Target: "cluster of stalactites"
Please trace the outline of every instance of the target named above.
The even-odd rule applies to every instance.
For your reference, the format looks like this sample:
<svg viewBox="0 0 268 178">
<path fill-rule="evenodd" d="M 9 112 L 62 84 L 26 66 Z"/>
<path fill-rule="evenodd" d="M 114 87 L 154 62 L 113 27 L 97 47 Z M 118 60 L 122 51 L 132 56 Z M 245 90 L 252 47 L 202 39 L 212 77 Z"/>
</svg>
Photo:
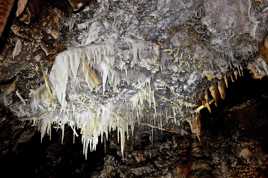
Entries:
<svg viewBox="0 0 268 178">
<path fill-rule="evenodd" d="M 104 43 L 102 44 L 95 44 L 78 48 L 73 48 L 65 51 L 57 55 L 55 62 L 51 70 L 49 77 L 44 76 L 45 84 L 36 90 L 32 92 L 32 100 L 31 107 L 36 116 L 32 119 L 39 128 L 41 135 L 41 141 L 46 134 L 51 135 L 51 127 L 55 126 L 62 130 L 62 141 L 64 137 L 64 129 L 65 125 L 70 126 L 73 130 L 74 137 L 78 135 L 77 130 L 81 132 L 83 147 L 83 152 L 86 158 L 88 150 L 95 150 L 100 136 L 102 141 L 105 134 L 106 138 L 111 130 L 117 130 L 118 134 L 118 140 L 121 144 L 121 150 L 123 155 L 125 139 L 129 136 L 129 126 L 133 132 L 134 125 L 143 115 L 143 110 L 150 108 L 156 112 L 156 104 L 153 91 L 150 84 L 152 78 L 148 77 L 144 80 L 131 83 L 131 88 L 119 89 L 115 88 L 121 80 L 122 74 L 113 68 L 115 60 L 114 55 L 116 48 L 110 43 Z M 131 44 L 132 57 L 138 62 L 142 45 L 138 44 Z M 105 93 L 107 84 L 112 85 L 109 92 L 113 93 L 111 97 L 106 97 Z M 153 52 L 157 49 L 152 48 Z M 124 75 L 128 75 L 126 71 Z M 102 88 L 102 92 L 98 91 Z"/>
</svg>

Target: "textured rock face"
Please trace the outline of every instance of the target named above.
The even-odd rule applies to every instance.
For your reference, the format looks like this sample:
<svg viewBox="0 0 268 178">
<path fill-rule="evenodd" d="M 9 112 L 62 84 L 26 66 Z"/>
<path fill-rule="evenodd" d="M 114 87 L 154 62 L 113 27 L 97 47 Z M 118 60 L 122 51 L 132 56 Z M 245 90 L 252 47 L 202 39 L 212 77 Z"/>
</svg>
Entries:
<svg viewBox="0 0 268 178">
<path fill-rule="evenodd" d="M 200 0 L 184 1 L 168 0 L 134 1 L 100 1 L 93 10 L 89 7 L 66 18 L 55 10 L 52 20 L 48 17 L 42 24 L 46 30 L 36 34 L 30 34 L 32 42 L 30 43 L 19 33 L 21 39 L 16 40 L 16 37 L 10 37 L 10 43 L 16 41 L 15 49 L 11 52 L 10 48 L 4 50 L 2 59 L 16 58 L 16 65 L 20 53 L 25 53 L 29 60 L 34 57 L 38 62 L 43 57 L 38 54 L 39 49 L 43 50 L 46 56 L 56 56 L 55 61 L 49 75 L 43 73 L 45 84 L 31 92 L 31 100 L 25 101 L 25 106 L 19 106 L 19 103 L 14 103 L 9 106 L 20 117 L 27 117 L 39 126 L 43 138 L 46 133 L 50 134 L 52 125 L 60 127 L 64 135 L 64 128 L 66 124 L 72 128 L 76 137 L 79 130 L 82 136 L 83 148 L 86 157 L 88 149 L 95 150 L 100 137 L 107 136 L 111 130 L 117 129 L 122 152 L 125 140 L 129 133 L 129 126 L 133 130 L 135 125 L 143 124 L 161 128 L 167 127 L 173 123 L 178 126 L 186 120 L 190 123 L 192 131 L 199 136 L 200 134 L 199 112 L 205 107 L 210 111 L 213 105 L 218 105 L 220 99 L 225 99 L 225 91 L 229 83 L 242 76 L 249 64 L 261 71 L 267 71 L 267 65 L 261 59 L 257 63 L 258 53 L 258 45 L 266 34 L 267 25 L 266 1 L 259 3 L 252 1 L 210 0 L 204 1 Z M 52 53 L 47 50 L 46 45 L 53 49 L 53 44 L 61 44 L 69 49 L 57 54 L 62 48 L 57 47 Z M 59 38 L 56 32 L 61 28 L 63 35 Z M 17 75 L 17 69 L 9 75 L 12 76 Z M 26 70 L 35 71 L 33 66 Z M 52 39 L 46 39 L 44 34 L 48 35 Z M 13 33 L 19 32 L 14 26 Z M 63 19 L 65 23 L 58 23 Z M 53 23 L 58 24 L 54 28 Z M 257 66 L 260 62 L 262 67 Z"/>
<path fill-rule="evenodd" d="M 40 134 L 33 131 L 35 127 L 29 128 L 30 124 L 22 123 L 15 118 L 12 118 L 11 113 L 1 106 L 0 125 L 0 165 L 2 169 L 3 177 L 17 177 L 18 174 L 23 177 L 39 177 L 43 178 L 52 177 L 123 177 L 164 177 L 168 178 L 189 177 L 222 177 L 226 178 L 235 177 L 267 177 L 268 171 L 268 137 L 266 133 L 268 127 L 267 96 L 267 88 L 264 81 L 255 81 L 251 83 L 247 81 L 238 88 L 233 88 L 232 93 L 232 97 L 238 100 L 232 104 L 226 106 L 218 112 L 212 113 L 210 117 L 206 117 L 206 121 L 212 121 L 207 128 L 201 142 L 190 135 L 184 136 L 180 136 L 176 130 L 165 130 L 153 129 L 139 127 L 136 131 L 135 138 L 132 137 L 126 144 L 125 155 L 123 160 L 120 150 L 120 147 L 117 142 L 116 134 L 112 134 L 108 141 L 98 145 L 97 150 L 88 154 L 88 159 L 85 160 L 82 152 L 80 139 L 77 139 L 73 144 L 72 131 L 69 127 L 66 132 L 63 144 L 61 142 L 61 132 L 55 129 L 52 130 L 52 139 L 45 137 L 42 143 L 40 143 Z M 241 98 L 240 94 L 247 97 Z"/>
</svg>

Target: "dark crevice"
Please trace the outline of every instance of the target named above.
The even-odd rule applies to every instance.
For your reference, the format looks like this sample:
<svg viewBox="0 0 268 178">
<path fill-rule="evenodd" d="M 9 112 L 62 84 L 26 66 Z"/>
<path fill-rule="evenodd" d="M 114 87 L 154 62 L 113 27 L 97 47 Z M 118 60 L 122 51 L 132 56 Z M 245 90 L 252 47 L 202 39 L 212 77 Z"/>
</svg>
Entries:
<svg viewBox="0 0 268 178">
<path fill-rule="evenodd" d="M 267 166 L 264 162 L 268 152 L 268 138 L 267 134 L 268 126 L 268 112 L 266 108 L 268 103 L 268 94 L 267 79 L 259 80 L 252 80 L 247 73 L 244 78 L 234 83 L 230 83 L 230 86 L 227 92 L 226 100 L 220 103 L 218 107 L 213 108 L 213 112 L 202 111 L 202 119 L 204 132 L 200 143 L 195 137 L 188 135 L 182 136 L 166 132 L 162 132 L 155 129 L 154 134 L 154 143 L 151 142 L 150 132 L 131 137 L 127 144 L 123 160 L 120 149 L 120 145 L 117 141 L 116 134 L 111 134 L 109 141 L 98 145 L 97 151 L 89 152 L 87 161 L 82 153 L 82 144 L 79 137 L 73 144 L 73 137 L 71 128 L 66 127 L 64 142 L 61 144 L 61 131 L 53 129 L 51 141 L 47 135 L 41 144 L 40 140 L 40 133 L 28 123 L 18 121 L 7 108 L 1 107 L 0 156 L 0 165 L 2 172 L 1 177 L 38 177 L 101 177 L 138 177 L 142 176 L 154 177 L 167 174 L 178 175 L 177 170 L 184 171 L 185 176 L 210 177 L 220 176 L 227 177 L 231 175 L 235 177 L 236 173 L 231 173 L 232 168 L 242 170 L 254 165 L 256 174 L 266 176 Z M 252 152 L 253 156 L 249 158 L 249 163 L 240 154 L 240 150 L 248 147 Z M 222 169 L 226 169 L 228 173 L 222 174 Z M 263 162 L 261 167 L 256 161 Z M 254 149 L 258 150 L 258 154 L 253 151 Z M 23 139 L 20 135 L 25 135 Z M 219 159 L 221 163 L 216 162 Z M 138 129 L 135 133 L 139 133 Z"/>
</svg>

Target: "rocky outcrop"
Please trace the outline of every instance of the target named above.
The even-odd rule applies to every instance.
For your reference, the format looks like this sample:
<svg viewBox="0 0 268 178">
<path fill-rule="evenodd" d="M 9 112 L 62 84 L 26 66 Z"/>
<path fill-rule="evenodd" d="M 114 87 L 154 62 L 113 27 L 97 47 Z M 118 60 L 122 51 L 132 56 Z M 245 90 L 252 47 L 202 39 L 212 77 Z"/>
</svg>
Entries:
<svg viewBox="0 0 268 178">
<path fill-rule="evenodd" d="M 178 160 L 171 161 L 177 147 L 173 149 L 172 145 L 180 144 L 169 140 L 162 141 L 160 131 L 182 136 L 187 135 L 191 132 L 201 140 L 202 132 L 202 112 L 208 112 L 213 113 L 225 100 L 229 100 L 228 92 L 233 84 L 241 80 L 251 72 L 255 78 L 261 78 L 267 74 L 268 69 L 265 61 L 266 55 L 266 42 L 265 38 L 267 26 L 266 1 L 233 1 L 229 0 L 219 1 L 160 1 L 153 0 L 149 1 L 102 1 L 90 4 L 76 13 L 70 13 L 55 3 L 45 3 L 48 8 L 38 11 L 40 17 L 34 20 L 24 11 L 20 18 L 15 19 L 7 33 L 6 39 L 0 54 L 0 65 L 1 103 L 17 120 L 26 121 L 31 121 L 41 133 L 41 141 L 47 134 L 51 137 L 54 129 L 59 130 L 58 135 L 64 143 L 67 128 L 68 138 L 81 139 L 85 158 L 92 154 L 87 151 L 94 151 L 100 142 L 112 139 L 116 135 L 115 141 L 108 142 L 120 144 L 121 156 L 116 153 L 116 158 L 107 157 L 104 175 L 121 176 L 131 175 L 136 176 L 148 175 L 152 176 L 161 175 L 156 170 L 163 170 L 175 164 Z M 153 158 L 161 157 L 161 164 L 155 160 L 144 167 L 135 167 L 125 174 L 124 164 L 117 170 L 113 170 L 117 165 L 121 165 L 121 159 L 131 162 L 141 162 L 152 158 L 136 151 L 128 158 L 129 153 L 124 153 L 126 140 L 130 138 L 129 143 L 137 137 L 139 143 L 145 134 L 151 141 L 160 139 L 158 146 L 155 151 L 150 147 Z M 188 168 L 210 170 L 216 165 L 201 163 L 194 163 L 190 162 L 180 167 L 173 166 L 171 173 L 167 171 L 165 175 L 173 174 L 173 170 L 188 174 Z M 250 148 L 242 148 L 240 157 L 247 160 L 252 156 Z M 162 151 L 162 146 L 171 149 L 171 157 Z M 29 139 L 36 132 L 29 132 Z M 189 132 L 186 122 L 191 127 Z"/>
</svg>

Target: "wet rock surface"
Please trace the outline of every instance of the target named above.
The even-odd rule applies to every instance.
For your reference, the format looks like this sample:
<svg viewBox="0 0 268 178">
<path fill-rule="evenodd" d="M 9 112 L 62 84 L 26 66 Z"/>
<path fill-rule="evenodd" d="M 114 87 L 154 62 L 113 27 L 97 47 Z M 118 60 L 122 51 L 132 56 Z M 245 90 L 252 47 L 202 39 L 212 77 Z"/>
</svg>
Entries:
<svg viewBox="0 0 268 178">
<path fill-rule="evenodd" d="M 97 151 L 88 153 L 88 160 L 85 160 L 81 150 L 82 144 L 77 137 L 74 144 L 72 138 L 72 130 L 67 128 L 65 132 L 66 136 L 62 144 L 60 130 L 53 129 L 51 141 L 48 136 L 44 138 L 43 143 L 40 143 L 40 134 L 29 123 L 18 121 L 7 108 L 1 106 L 0 137 L 0 166 L 3 171 L 7 177 L 15 177 L 18 175 L 25 177 L 168 177 L 263 177 L 267 177 L 268 163 L 268 139 L 267 135 L 268 123 L 268 113 L 266 107 L 268 103 L 268 97 L 267 88 L 264 84 L 268 81 L 245 81 L 232 85 L 236 85 L 229 94 L 232 99 L 226 101 L 224 106 L 211 114 L 203 113 L 203 133 L 200 141 L 195 137 L 188 134 L 182 135 L 172 131 L 165 131 L 154 128 L 145 127 L 136 129 L 135 137 L 133 137 L 127 141 L 124 157 L 121 156 L 120 145 L 117 141 L 116 133 L 112 134 L 110 139 L 103 144 L 98 146 Z M 186 132 L 190 129 L 185 126 Z M 141 128 L 144 132 L 138 132 Z"/>
<path fill-rule="evenodd" d="M 46 136 L 41 143 L 39 130 L 23 118 L 18 118 L 12 109 L 29 101 L 29 95 L 30 89 L 36 89 L 42 84 L 46 72 L 44 69 L 50 68 L 56 54 L 66 48 L 61 42 L 62 38 L 72 41 L 76 35 L 65 33 L 67 27 L 62 28 L 61 24 L 64 11 L 49 5 L 48 8 L 40 11 L 40 20 L 33 22 L 28 22 L 31 18 L 28 13 L 24 19 L 15 20 L 7 34 L 4 48 L 1 48 L 0 65 L 0 96 L 1 100 L 0 109 L 0 163 L 1 177 L 121 177 L 239 177 L 268 177 L 268 139 L 267 135 L 268 123 L 268 113 L 266 107 L 268 103 L 268 91 L 265 85 L 267 81 L 256 81 L 246 80 L 241 83 L 238 79 L 234 85 L 231 81 L 237 76 L 230 74 L 229 81 L 230 88 L 227 92 L 227 97 L 211 114 L 202 111 L 203 132 L 200 136 L 200 140 L 190 134 L 190 128 L 185 122 L 181 129 L 170 127 L 162 128 L 148 124 L 138 126 L 127 141 L 123 158 L 121 152 L 116 131 L 110 135 L 109 139 L 98 145 L 97 151 L 89 152 L 86 161 L 82 151 L 81 135 L 73 140 L 73 131 L 67 126 L 63 143 L 61 143 L 61 130 L 57 127 L 52 130 L 52 137 Z M 213 29 L 214 22 L 209 23 L 208 19 L 216 15 L 207 13 L 207 17 L 203 21 L 214 35 L 203 33 L 203 26 L 195 26 L 191 20 L 187 21 L 191 27 L 172 27 L 174 22 L 169 18 L 162 20 L 168 23 L 165 31 L 151 33 L 150 25 L 154 23 L 155 17 L 151 15 L 152 19 L 142 15 L 144 7 L 156 8 L 142 2 L 137 4 L 133 0 L 133 3 L 141 8 L 135 9 L 141 19 L 145 18 L 149 25 L 144 24 L 140 30 L 147 34 L 146 40 L 159 40 L 155 37 L 161 34 L 160 42 L 165 41 L 165 37 L 171 34 L 172 38 L 167 40 L 177 47 L 182 40 L 188 46 L 187 40 L 179 35 L 184 33 L 198 36 L 193 42 L 198 43 L 203 40 L 211 40 L 210 35 L 215 41 L 215 47 L 218 51 L 222 47 L 216 46 L 219 41 L 227 42 L 225 38 L 219 37 L 229 37 L 228 31 L 223 31 L 217 26 Z M 168 69 L 173 74 L 191 64 L 180 59 L 181 66 Z M 82 21 L 93 16 L 95 12 L 92 7 L 83 19 L 83 13 L 74 15 Z M 171 47 L 164 55 L 178 58 L 179 49 Z M 125 22 L 123 17 L 118 16 L 118 28 L 124 27 Z M 235 30 L 245 32 L 250 24 L 244 23 L 245 28 L 234 26 Z M 189 73 L 189 84 L 195 83 L 195 73 Z M 199 21 L 203 13 L 202 8 L 198 8 L 197 17 L 194 22 Z M 97 33 L 102 33 L 98 23 L 91 23 Z M 238 42 L 231 47 L 237 47 L 239 52 L 246 47 Z M 215 5 L 213 1 L 206 1 L 206 10 Z M 119 11 L 121 7 L 128 8 L 123 4 L 113 2 Z M 217 62 L 213 57 L 212 64 L 207 67 L 212 70 Z M 84 31 L 86 27 L 79 23 L 74 26 Z M 181 16 L 181 22 L 188 20 L 190 15 Z M 201 89 L 208 87 L 207 81 L 201 84 Z M 243 52 L 234 55 L 240 57 L 248 54 Z M 243 35 L 236 38 L 248 41 Z M 232 25 L 223 19 L 223 25 Z M 196 58 L 197 63 L 202 53 L 201 51 Z M 204 65 L 197 69 L 204 72 Z M 223 14 L 228 12 L 229 8 L 224 8 Z M 159 21 L 158 26 L 166 24 Z M 91 39 L 96 40 L 94 35 L 100 34 L 93 34 Z M 217 35 L 219 30 L 224 35 Z M 181 75 L 173 77 L 177 80 Z M 193 93 L 188 94 L 191 99 Z M 200 95 L 199 91 L 193 94 Z M 189 13 L 186 7 L 185 13 Z M 194 40 L 188 36 L 188 40 Z M 206 78 L 212 78 L 208 74 Z M 175 32 L 181 30 L 180 34 Z M 261 3 L 263 7 L 266 3 Z M 264 22 L 265 18 L 260 20 Z"/>
</svg>

